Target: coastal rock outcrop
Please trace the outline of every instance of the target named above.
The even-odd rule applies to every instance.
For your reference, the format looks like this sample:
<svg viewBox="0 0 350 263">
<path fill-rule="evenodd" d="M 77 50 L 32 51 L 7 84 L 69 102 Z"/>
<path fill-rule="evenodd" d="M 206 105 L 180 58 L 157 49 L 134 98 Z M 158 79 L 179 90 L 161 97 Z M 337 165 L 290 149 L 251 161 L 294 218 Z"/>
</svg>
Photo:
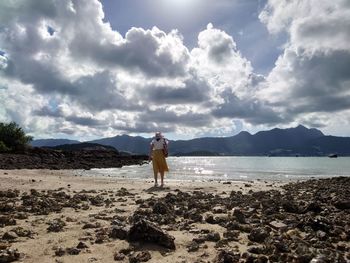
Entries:
<svg viewBox="0 0 350 263">
<path fill-rule="evenodd" d="M 101 148 L 74 150 L 57 150 L 42 148 L 30 148 L 23 152 L 13 153 L 0 153 L 0 169 L 4 169 L 8 170 L 13 169 L 51 169 L 55 170 L 66 169 L 81 169 L 104 168 L 121 167 L 127 165 L 140 165 L 144 163 L 148 160 L 148 156 L 142 155 L 132 155 L 128 156 L 120 155 L 118 151 L 109 149 L 99 149 Z"/>
</svg>

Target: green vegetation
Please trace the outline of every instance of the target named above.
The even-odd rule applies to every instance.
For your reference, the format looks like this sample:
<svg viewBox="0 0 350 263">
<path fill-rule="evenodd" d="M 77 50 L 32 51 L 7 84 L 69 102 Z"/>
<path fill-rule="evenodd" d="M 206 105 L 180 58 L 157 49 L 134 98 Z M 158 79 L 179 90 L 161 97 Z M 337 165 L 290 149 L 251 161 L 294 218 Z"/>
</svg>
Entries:
<svg viewBox="0 0 350 263">
<path fill-rule="evenodd" d="M 0 152 L 15 151 L 23 150 L 27 147 L 29 142 L 32 140 L 32 136 L 27 136 L 23 130 L 18 124 L 14 122 L 9 122 L 11 123 L 0 123 Z"/>
</svg>

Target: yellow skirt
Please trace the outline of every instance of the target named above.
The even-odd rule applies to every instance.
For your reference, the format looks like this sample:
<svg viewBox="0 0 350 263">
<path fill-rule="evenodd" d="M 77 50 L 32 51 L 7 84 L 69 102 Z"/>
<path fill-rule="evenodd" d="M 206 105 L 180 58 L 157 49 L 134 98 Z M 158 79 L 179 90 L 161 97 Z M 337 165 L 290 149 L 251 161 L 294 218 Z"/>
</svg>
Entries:
<svg viewBox="0 0 350 263">
<path fill-rule="evenodd" d="M 154 172 L 158 173 L 159 172 L 164 172 L 169 171 L 166 160 L 163 153 L 163 150 L 153 150 L 152 155 L 152 160 L 153 168 Z"/>
</svg>

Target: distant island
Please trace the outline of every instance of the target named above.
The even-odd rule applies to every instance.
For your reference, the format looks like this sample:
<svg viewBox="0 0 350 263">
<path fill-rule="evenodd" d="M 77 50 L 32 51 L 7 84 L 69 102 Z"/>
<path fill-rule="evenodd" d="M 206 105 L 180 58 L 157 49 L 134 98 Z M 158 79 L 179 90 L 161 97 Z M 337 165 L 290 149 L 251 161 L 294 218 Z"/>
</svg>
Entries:
<svg viewBox="0 0 350 263">
<path fill-rule="evenodd" d="M 199 138 L 188 140 L 169 140 L 169 146 L 170 155 L 175 156 L 326 156 L 335 154 L 339 156 L 350 156 L 350 137 L 325 136 L 320 130 L 313 128 L 306 128 L 303 124 L 296 127 L 284 129 L 275 128 L 267 131 L 261 131 L 255 134 L 243 131 L 236 135 L 228 137 L 211 137 Z M 151 139 L 138 136 L 119 135 L 114 137 L 95 140 L 90 142 L 113 147 L 120 151 L 127 152 L 131 154 L 148 154 L 149 146 Z M 63 139 L 44 139 L 31 141 L 31 145 L 38 147 L 56 146 L 64 144 L 75 144 L 81 142 Z"/>
</svg>

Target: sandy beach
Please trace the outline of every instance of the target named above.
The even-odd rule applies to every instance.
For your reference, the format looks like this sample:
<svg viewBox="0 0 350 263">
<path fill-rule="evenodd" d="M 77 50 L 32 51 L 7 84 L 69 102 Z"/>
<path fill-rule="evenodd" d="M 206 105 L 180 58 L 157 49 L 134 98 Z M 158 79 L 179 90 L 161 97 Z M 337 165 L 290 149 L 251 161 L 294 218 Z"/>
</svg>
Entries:
<svg viewBox="0 0 350 263">
<path fill-rule="evenodd" d="M 329 258 L 337 257 L 349 260 L 349 221 L 335 227 L 336 234 L 326 227 L 317 229 L 308 230 L 310 222 L 305 219 L 305 226 L 296 226 L 301 217 L 314 218 L 325 215 L 325 204 L 303 198 L 304 205 L 296 200 L 289 204 L 281 203 L 285 215 L 278 210 L 266 213 L 266 206 L 273 208 L 276 204 L 265 205 L 264 201 L 273 202 L 287 200 L 286 195 L 294 188 L 283 188 L 283 183 L 262 181 L 246 182 L 206 182 L 166 181 L 166 188 L 154 188 L 152 179 L 146 180 L 124 180 L 105 177 L 79 177 L 74 170 L 0 170 L 0 226 L 1 248 L 0 262 L 10 262 L 14 260 L 25 262 L 215 262 L 281 262 L 277 255 L 281 255 L 289 262 L 307 262 L 322 254 L 319 250 L 302 248 L 315 238 L 327 251 Z M 345 196 L 339 196 L 340 206 L 333 209 L 336 213 L 337 220 L 350 218 Z M 149 226 L 140 230 L 142 219 L 156 228 L 152 233 L 147 233 Z M 280 246 L 275 244 L 280 236 Z M 301 195 L 306 191 L 299 187 Z M 306 209 L 303 213 L 297 209 Z M 136 236 L 131 237 L 132 230 Z M 328 217 L 328 221 L 334 220 Z"/>
</svg>

